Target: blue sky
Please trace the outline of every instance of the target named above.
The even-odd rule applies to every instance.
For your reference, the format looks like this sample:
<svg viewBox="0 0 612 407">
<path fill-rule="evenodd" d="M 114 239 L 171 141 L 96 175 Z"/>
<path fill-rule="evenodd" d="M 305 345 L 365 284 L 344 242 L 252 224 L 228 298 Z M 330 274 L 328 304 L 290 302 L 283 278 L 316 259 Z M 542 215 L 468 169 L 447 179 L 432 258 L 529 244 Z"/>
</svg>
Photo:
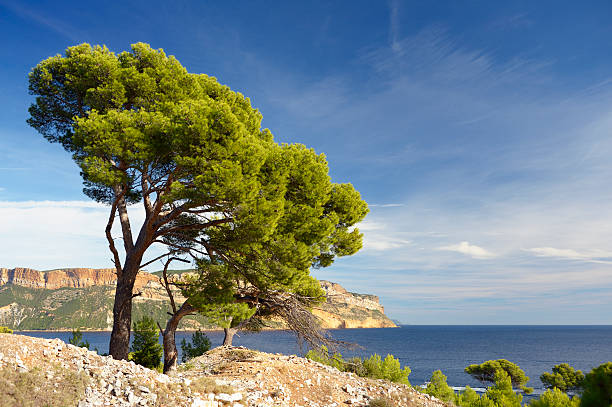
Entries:
<svg viewBox="0 0 612 407">
<path fill-rule="evenodd" d="M 4 54 L 0 75 L 0 267 L 25 266 L 44 269 L 72 266 L 109 267 L 111 263 L 103 232 L 107 210 L 83 196 L 80 176 L 68 153 L 48 143 L 25 123 L 32 98 L 27 91 L 27 74 L 36 63 L 77 43 L 105 44 L 116 52 L 127 50 L 132 42 L 144 41 L 175 56 L 190 72 L 205 73 L 250 97 L 278 142 L 300 142 L 327 155 L 334 182 L 352 182 L 372 208 L 361 228 L 365 235 L 365 248 L 355 256 L 339 260 L 330 268 L 314 272 L 317 277 L 339 282 L 352 291 L 378 294 L 391 318 L 414 324 L 612 324 L 612 160 L 612 53 L 610 49 L 612 6 L 609 2 L 401 2 L 233 2 L 102 2 L 96 3 L 44 1 L 14 2 L 0 0 L 0 42 Z"/>
</svg>

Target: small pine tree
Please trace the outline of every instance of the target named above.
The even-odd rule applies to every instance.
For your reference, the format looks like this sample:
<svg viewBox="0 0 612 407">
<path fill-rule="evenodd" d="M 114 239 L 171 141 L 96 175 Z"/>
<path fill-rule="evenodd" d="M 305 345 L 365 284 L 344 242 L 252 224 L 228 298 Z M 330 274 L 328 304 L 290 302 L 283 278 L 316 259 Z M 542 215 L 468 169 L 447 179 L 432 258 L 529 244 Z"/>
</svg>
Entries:
<svg viewBox="0 0 612 407">
<path fill-rule="evenodd" d="M 377 353 L 362 362 L 367 372 L 367 377 L 373 377 L 371 378 L 390 380 L 388 381 L 410 385 L 408 378 L 411 371 L 406 365 L 402 370 L 399 359 L 394 358 L 393 355 L 388 354 L 383 361 Z"/>
<path fill-rule="evenodd" d="M 494 378 L 495 382 L 494 386 L 488 388 L 486 393 L 481 400 L 483 405 L 488 405 L 492 402 L 492 406 L 509 407 L 521 407 L 522 399 L 522 395 L 514 392 L 510 375 L 504 370 L 498 370 L 495 374 Z"/>
<path fill-rule="evenodd" d="M 444 401 L 449 401 L 451 402 L 455 400 L 455 393 L 451 387 L 447 383 L 447 377 L 439 370 L 434 371 L 426 388 L 425 393 Z"/>
<path fill-rule="evenodd" d="M 68 340 L 69 344 L 71 344 L 75 346 L 81 347 L 89 349 L 90 345 L 91 344 L 87 341 L 83 341 L 83 335 L 79 328 L 75 329 L 77 330 L 73 330 L 71 335 Z"/>
<path fill-rule="evenodd" d="M 181 342 L 182 356 L 181 360 L 184 362 L 189 359 L 202 355 L 210 349 L 211 345 L 209 338 L 199 330 L 192 335 L 190 344 L 186 342 L 184 337 Z"/>
<path fill-rule="evenodd" d="M 478 365 L 472 364 L 465 368 L 465 372 L 483 383 L 497 383 L 497 373 L 500 371 L 504 371 L 511 381 L 511 385 L 520 389 L 524 392 L 528 394 L 532 392 L 534 388 L 526 387 L 525 385 L 529 380 L 522 369 L 517 365 L 505 359 L 499 359 L 495 360 L 490 360 Z"/>
<path fill-rule="evenodd" d="M 552 389 L 557 388 L 562 391 L 565 392 L 573 390 L 579 390 L 582 386 L 584 379 L 584 375 L 580 370 L 576 370 L 567 363 L 563 363 L 555 366 L 552 369 L 552 373 L 547 372 L 541 375 L 540 378 L 546 388 Z"/>
<path fill-rule="evenodd" d="M 595 368 L 585 376 L 584 385 L 584 390 L 582 394 L 582 398 L 581 407 L 593 407 L 612 406 L 612 362 L 607 362 Z"/>
<path fill-rule="evenodd" d="M 543 393 L 537 400 L 533 400 L 529 403 L 529 407 L 580 407 L 580 399 L 576 396 L 571 398 L 562 390 L 554 386 L 552 390 L 550 389 Z"/>
<path fill-rule="evenodd" d="M 463 407 L 470 407 L 479 406 L 480 397 L 470 386 L 466 386 L 464 391 L 456 395 L 454 403 L 458 406 Z"/>
<path fill-rule="evenodd" d="M 136 363 L 151 369 L 157 369 L 160 367 L 163 350 L 161 345 L 159 343 L 159 332 L 152 318 L 145 316 L 134 324 L 134 337 L 132 345 L 132 360 Z"/>
</svg>

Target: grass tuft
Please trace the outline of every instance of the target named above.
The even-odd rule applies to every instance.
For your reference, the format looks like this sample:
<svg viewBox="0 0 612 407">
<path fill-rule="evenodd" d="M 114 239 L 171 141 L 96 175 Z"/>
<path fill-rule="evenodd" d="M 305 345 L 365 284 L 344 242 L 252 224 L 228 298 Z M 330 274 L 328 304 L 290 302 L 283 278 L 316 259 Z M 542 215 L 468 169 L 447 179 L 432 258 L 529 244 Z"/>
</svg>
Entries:
<svg viewBox="0 0 612 407">
<path fill-rule="evenodd" d="M 77 405 L 78 401 L 83 397 L 90 378 L 83 372 L 78 373 L 57 367 L 51 372 L 44 372 L 37 368 L 31 370 L 27 372 L 18 372 L 9 367 L 5 367 L 0 370 L 0 406 L 7 407 L 55 407 Z"/>
</svg>

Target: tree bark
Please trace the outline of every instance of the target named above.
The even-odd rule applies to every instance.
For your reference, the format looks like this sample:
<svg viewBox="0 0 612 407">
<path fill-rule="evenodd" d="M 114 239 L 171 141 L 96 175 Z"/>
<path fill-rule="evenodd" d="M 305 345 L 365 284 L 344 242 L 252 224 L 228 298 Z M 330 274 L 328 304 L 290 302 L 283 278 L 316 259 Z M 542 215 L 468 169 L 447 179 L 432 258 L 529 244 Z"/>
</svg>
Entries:
<svg viewBox="0 0 612 407">
<path fill-rule="evenodd" d="M 113 309 L 113 329 L 111 335 L 109 347 L 109 353 L 114 359 L 123 360 L 127 360 L 129 351 L 131 323 L 132 303 L 132 295 L 134 283 L 125 282 L 121 282 L 122 278 L 118 278 Z M 123 276 L 127 273 L 124 268 Z"/>
<path fill-rule="evenodd" d="M 120 276 L 118 276 L 113 309 L 113 329 L 111 335 L 109 347 L 109 353 L 114 359 L 123 360 L 127 360 L 129 351 L 131 326 L 133 290 L 142 255 L 136 259 L 130 255 L 126 261 Z"/>
<path fill-rule="evenodd" d="M 224 340 L 222 346 L 232 346 L 232 342 L 234 336 L 238 330 L 237 328 L 233 328 L 229 327 L 231 328 L 224 328 L 224 335 L 225 333 Z"/>
<path fill-rule="evenodd" d="M 167 323 L 166 327 L 163 333 L 164 363 L 163 372 L 166 373 L 175 369 L 177 365 L 178 353 L 176 345 L 175 334 L 180 320 L 185 316 L 195 311 L 195 308 L 191 306 L 188 302 L 185 302 L 177 312 L 175 312 Z"/>
</svg>

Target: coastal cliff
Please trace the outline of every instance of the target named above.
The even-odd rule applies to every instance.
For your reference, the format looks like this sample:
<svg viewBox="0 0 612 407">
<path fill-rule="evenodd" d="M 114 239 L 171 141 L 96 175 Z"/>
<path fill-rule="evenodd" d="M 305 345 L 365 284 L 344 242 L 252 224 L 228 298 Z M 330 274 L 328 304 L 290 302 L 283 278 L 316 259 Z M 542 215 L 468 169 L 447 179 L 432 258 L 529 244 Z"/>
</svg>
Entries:
<svg viewBox="0 0 612 407">
<path fill-rule="evenodd" d="M 77 268 L 42 271 L 26 268 L 16 268 L 12 269 L 0 268 L 0 325 L 23 330 L 64 330 L 78 327 L 82 329 L 109 330 L 112 326 L 112 309 L 116 276 L 114 269 L 101 269 Z M 322 320 L 322 325 L 326 328 L 375 328 L 396 326 L 384 313 L 384 309 L 376 295 L 350 293 L 338 284 L 322 280 L 321 285 L 327 296 L 326 302 L 312 311 Z M 133 318 L 137 319 L 142 315 L 150 315 L 159 321 L 166 321 L 169 304 L 165 290 L 159 281 L 159 276 L 141 271 L 137 277 L 135 289 L 140 295 L 134 298 Z M 182 324 L 181 329 L 214 328 L 201 316 L 197 315 L 186 318 Z M 275 324 L 274 328 L 283 328 Z M 182 301 L 179 294 L 177 300 Z"/>
<path fill-rule="evenodd" d="M 384 313 L 384 307 L 380 304 L 379 297 L 374 295 L 353 293 L 349 292 L 339 284 L 323 280 L 320 281 L 321 286 L 326 293 L 327 300 L 325 304 L 319 308 L 314 309 L 313 313 L 323 321 L 326 328 L 369 328 L 396 327 L 396 324 L 387 317 Z"/>
<path fill-rule="evenodd" d="M 117 277 L 114 269 L 69 268 L 46 271 L 40 271 L 28 268 L 16 268 L 12 269 L 0 268 L 0 287 L 6 284 L 14 284 L 24 287 L 49 289 L 53 290 L 66 287 L 77 288 L 96 286 L 115 285 Z M 142 272 L 136 277 L 135 289 L 141 288 L 151 281 L 158 281 L 157 277 L 150 274 Z"/>
</svg>

